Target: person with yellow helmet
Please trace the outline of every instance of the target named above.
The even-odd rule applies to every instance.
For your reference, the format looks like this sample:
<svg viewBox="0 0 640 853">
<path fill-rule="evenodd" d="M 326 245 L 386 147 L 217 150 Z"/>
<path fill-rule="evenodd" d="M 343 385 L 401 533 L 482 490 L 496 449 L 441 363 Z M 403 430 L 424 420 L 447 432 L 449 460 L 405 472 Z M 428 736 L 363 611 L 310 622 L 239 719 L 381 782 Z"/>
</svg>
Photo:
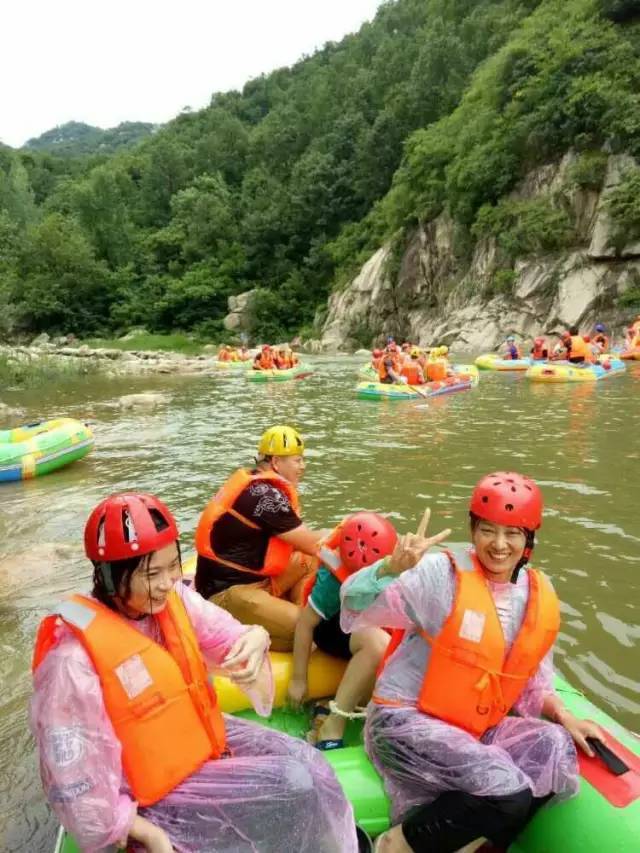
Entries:
<svg viewBox="0 0 640 853">
<path fill-rule="evenodd" d="M 422 368 L 419 362 L 420 354 L 420 349 L 414 346 L 411 350 L 409 359 L 405 361 L 401 368 L 400 375 L 406 379 L 408 384 L 412 386 L 424 384 L 425 380 Z"/>
<path fill-rule="evenodd" d="M 196 533 L 197 565 L 195 583 L 199 593 L 225 609 L 245 624 L 260 624 L 270 632 L 273 650 L 286 651 L 292 650 L 295 628 L 305 587 L 317 570 L 319 561 L 317 556 L 322 534 L 311 530 L 302 522 L 297 487 L 305 471 L 303 438 L 292 426 L 278 425 L 266 430 L 260 441 L 254 468 L 237 470 L 209 502 L 200 519 Z"/>
</svg>

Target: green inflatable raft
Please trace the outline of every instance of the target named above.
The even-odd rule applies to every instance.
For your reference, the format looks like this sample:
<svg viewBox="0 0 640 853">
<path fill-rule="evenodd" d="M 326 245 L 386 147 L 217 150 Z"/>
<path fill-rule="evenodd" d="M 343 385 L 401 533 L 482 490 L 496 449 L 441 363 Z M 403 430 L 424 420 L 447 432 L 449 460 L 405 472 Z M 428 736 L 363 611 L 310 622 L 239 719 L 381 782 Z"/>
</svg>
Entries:
<svg viewBox="0 0 640 853">
<path fill-rule="evenodd" d="M 611 749 L 624 763 L 612 772 L 600 758 L 589 759 L 580 755 L 582 780 L 579 794 L 573 799 L 542 810 L 509 849 L 511 853 L 602 853 L 606 851 L 630 851 L 637 849 L 640 836 L 640 739 L 623 728 L 558 676 L 556 687 L 567 707 L 576 715 L 596 721 L 605 729 Z M 366 755 L 362 742 L 362 721 L 352 721 L 347 727 L 345 748 L 323 753 L 333 767 L 346 795 L 353 805 L 356 821 L 371 836 L 377 836 L 389 826 L 390 808 L 381 780 Z M 248 710 L 235 711 L 238 716 L 285 732 L 295 737 L 303 737 L 310 724 L 308 713 L 278 708 L 267 721 Z M 56 853 L 80 853 L 73 839 L 61 830 L 55 849 Z M 277 689 L 277 698 L 281 698 L 283 692 Z"/>
<path fill-rule="evenodd" d="M 92 450 L 94 443 L 92 431 L 85 424 L 70 418 L 61 418 L 53 420 L 35 423 L 11 430 L 0 431 L 0 483 L 5 482 L 29 479 L 47 474 L 84 457 Z"/>
<path fill-rule="evenodd" d="M 248 370 L 245 375 L 248 381 L 253 382 L 259 382 L 285 381 L 293 379 L 304 378 L 312 372 L 309 365 L 301 363 L 290 369 Z"/>
</svg>

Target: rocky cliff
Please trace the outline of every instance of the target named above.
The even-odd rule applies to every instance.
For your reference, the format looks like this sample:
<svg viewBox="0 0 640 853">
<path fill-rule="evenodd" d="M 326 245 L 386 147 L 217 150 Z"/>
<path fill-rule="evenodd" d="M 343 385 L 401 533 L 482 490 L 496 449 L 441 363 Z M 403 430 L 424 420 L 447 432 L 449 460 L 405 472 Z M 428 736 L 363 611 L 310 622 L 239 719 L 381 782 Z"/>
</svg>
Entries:
<svg viewBox="0 0 640 853">
<path fill-rule="evenodd" d="M 569 176 L 577 156 L 569 152 L 560 163 L 548 165 L 532 171 L 510 197 L 515 200 L 548 199 L 566 210 L 572 222 L 572 242 L 561 252 L 510 259 L 506 273 L 504 254 L 494 237 L 479 239 L 466 259 L 456 250 L 456 225 L 445 213 L 414 230 L 400 256 L 390 245 L 380 248 L 347 286 L 331 295 L 318 349 L 330 352 L 382 341 L 388 333 L 426 345 L 444 343 L 461 350 L 486 350 L 496 347 L 510 333 L 525 341 L 537 335 L 552 335 L 575 323 L 585 330 L 601 320 L 618 332 L 629 314 L 616 307 L 621 294 L 640 283 L 640 242 L 620 247 L 607 214 L 606 196 L 635 162 L 625 155 L 609 156 L 600 190 L 587 189 L 571 183 Z"/>
</svg>

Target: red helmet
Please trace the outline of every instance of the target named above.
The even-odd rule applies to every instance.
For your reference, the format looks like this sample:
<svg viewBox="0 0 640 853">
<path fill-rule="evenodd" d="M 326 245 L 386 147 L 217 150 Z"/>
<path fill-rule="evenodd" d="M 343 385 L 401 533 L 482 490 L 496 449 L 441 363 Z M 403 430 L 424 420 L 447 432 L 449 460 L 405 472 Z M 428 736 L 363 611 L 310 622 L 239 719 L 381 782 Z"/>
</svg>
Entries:
<svg viewBox="0 0 640 853">
<path fill-rule="evenodd" d="M 534 343 L 535 345 L 540 346 L 544 343 L 544 338 L 540 337 L 536 337 L 538 338 L 535 338 Z"/>
<path fill-rule="evenodd" d="M 142 493 L 125 493 L 110 496 L 99 504 L 90 515 L 84 530 L 85 552 L 88 558 L 95 562 L 112 562 L 147 555 L 177 540 L 179 536 L 175 520 L 166 506 L 157 498 L 151 495 Z M 152 515 L 160 516 L 167 526 L 159 532 L 156 528 L 156 521 Z"/>
<path fill-rule="evenodd" d="M 342 564 L 349 575 L 392 553 L 396 545 L 397 535 L 395 528 L 387 519 L 377 513 L 364 511 L 356 513 L 345 520 L 341 527 L 339 550 Z"/>
<path fill-rule="evenodd" d="M 377 358 L 381 356 L 383 351 L 378 348 L 377 348 L 372 351 L 372 353 L 373 357 Z"/>
<path fill-rule="evenodd" d="M 561 333 L 560 338 L 564 340 L 572 338 L 571 337 L 571 335 L 569 331 L 565 331 Z"/>
<path fill-rule="evenodd" d="M 271 346 L 267 344 L 262 345 L 262 351 L 267 351 L 271 349 Z"/>
<path fill-rule="evenodd" d="M 520 474 L 511 472 L 497 472 L 483 477 L 476 486 L 471 497 L 470 512 L 475 516 L 497 524 L 522 527 L 528 530 L 536 530 L 541 526 L 543 503 L 541 492 L 534 481 Z"/>
</svg>

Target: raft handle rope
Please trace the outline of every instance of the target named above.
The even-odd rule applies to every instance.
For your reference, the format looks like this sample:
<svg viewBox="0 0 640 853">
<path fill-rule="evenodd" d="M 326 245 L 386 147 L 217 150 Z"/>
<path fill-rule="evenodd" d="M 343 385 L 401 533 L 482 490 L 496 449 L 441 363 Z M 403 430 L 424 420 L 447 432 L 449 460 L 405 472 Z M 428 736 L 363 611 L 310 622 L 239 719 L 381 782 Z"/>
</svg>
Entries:
<svg viewBox="0 0 640 853">
<path fill-rule="evenodd" d="M 367 715 L 366 707 L 357 706 L 353 712 L 343 711 L 337 704 L 333 698 L 329 703 L 329 709 L 332 714 L 339 716 L 348 720 L 364 719 Z"/>
</svg>

